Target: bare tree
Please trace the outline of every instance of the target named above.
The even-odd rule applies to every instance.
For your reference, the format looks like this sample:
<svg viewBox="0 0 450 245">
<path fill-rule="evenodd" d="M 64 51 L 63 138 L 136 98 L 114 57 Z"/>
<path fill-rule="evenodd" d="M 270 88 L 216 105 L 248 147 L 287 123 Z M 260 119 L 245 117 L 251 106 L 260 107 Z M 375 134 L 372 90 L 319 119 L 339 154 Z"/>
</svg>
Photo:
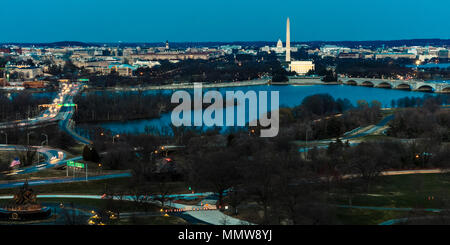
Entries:
<svg viewBox="0 0 450 245">
<path fill-rule="evenodd" d="M 349 163 L 353 173 L 357 175 L 364 183 L 366 191 L 369 192 L 371 185 L 374 181 L 386 167 L 386 163 L 389 156 L 385 156 L 385 154 L 381 147 L 377 144 L 371 143 L 367 143 L 363 142 L 357 146 L 350 149 L 350 154 Z"/>
<path fill-rule="evenodd" d="M 216 205 L 221 208 L 223 208 L 223 200 L 226 190 L 237 184 L 239 178 L 239 174 L 237 169 L 238 159 L 238 155 L 237 155 L 231 151 L 221 150 L 222 151 L 206 152 L 195 155 L 191 161 L 191 169 L 196 170 L 191 172 L 191 176 L 192 182 L 196 184 L 196 186 L 204 188 L 212 188 L 218 197 L 218 201 Z"/>
<path fill-rule="evenodd" d="M 171 198 L 167 197 L 173 192 L 173 186 L 170 182 L 169 183 L 170 179 L 167 175 L 163 174 L 165 175 L 161 176 L 158 182 L 157 186 L 158 190 L 158 194 L 156 198 L 154 199 L 160 201 L 161 205 L 162 209 L 167 201 Z"/>
</svg>

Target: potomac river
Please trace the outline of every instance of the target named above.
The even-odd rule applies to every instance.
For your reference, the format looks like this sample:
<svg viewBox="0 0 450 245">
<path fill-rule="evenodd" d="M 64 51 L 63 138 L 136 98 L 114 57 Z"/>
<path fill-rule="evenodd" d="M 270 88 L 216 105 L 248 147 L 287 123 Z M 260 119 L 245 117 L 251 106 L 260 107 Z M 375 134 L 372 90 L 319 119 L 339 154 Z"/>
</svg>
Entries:
<svg viewBox="0 0 450 245">
<path fill-rule="evenodd" d="M 329 94 L 336 99 L 348 99 L 354 106 L 360 100 L 364 100 L 370 103 L 375 100 L 379 101 L 383 107 L 391 107 L 391 101 L 406 97 L 422 97 L 426 94 L 433 95 L 428 93 L 391 89 L 375 88 L 359 86 L 337 85 L 256 85 L 254 86 L 226 87 L 216 88 L 204 88 L 203 92 L 210 90 L 216 90 L 222 93 L 225 99 L 225 91 L 236 91 L 240 90 L 245 92 L 252 90 L 258 94 L 259 91 L 268 91 L 269 95 L 271 91 L 279 91 L 279 101 L 280 107 L 294 107 L 300 104 L 305 97 L 316 94 Z M 146 127 L 151 127 L 155 129 L 167 128 L 171 123 L 171 113 L 167 113 L 156 119 L 146 119 L 121 122 L 110 122 L 104 123 L 90 124 L 101 127 L 114 133 L 144 133 Z M 170 94 L 176 90 L 144 90 L 143 94 L 161 93 Z M 109 91 L 106 93 L 123 93 L 120 91 Z M 98 93 L 95 90 L 87 93 Z M 192 89 L 185 90 L 192 93 Z M 246 117 L 246 121 L 252 120 Z"/>
</svg>

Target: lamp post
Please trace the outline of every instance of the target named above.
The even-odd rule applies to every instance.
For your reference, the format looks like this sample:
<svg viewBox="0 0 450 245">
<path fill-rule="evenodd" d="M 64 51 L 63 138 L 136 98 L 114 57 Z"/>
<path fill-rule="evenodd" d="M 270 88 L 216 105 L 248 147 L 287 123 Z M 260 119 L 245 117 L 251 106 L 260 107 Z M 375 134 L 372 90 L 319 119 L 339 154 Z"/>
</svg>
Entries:
<svg viewBox="0 0 450 245">
<path fill-rule="evenodd" d="M 85 165 L 86 179 L 86 183 L 88 180 L 88 165 L 86 161 Z"/>
<path fill-rule="evenodd" d="M 115 143 L 115 140 L 114 142 L 115 138 L 119 138 L 121 136 L 118 134 L 114 136 L 113 137 L 113 141 L 111 142 Z"/>
<path fill-rule="evenodd" d="M 46 140 L 45 140 L 47 147 L 48 145 L 48 135 L 44 133 L 40 134 L 46 137 Z"/>
<path fill-rule="evenodd" d="M 6 132 L 2 131 L 0 131 L 0 133 L 5 134 L 5 143 L 7 146 L 8 142 L 8 137 Z"/>
<path fill-rule="evenodd" d="M 151 158 L 152 164 L 154 161 L 154 157 L 155 159 L 154 155 L 159 153 L 158 152 L 157 150 L 154 151 L 152 151 L 151 154 Z"/>
<path fill-rule="evenodd" d="M 308 132 L 311 132 L 311 127 L 310 129 L 309 125 L 305 133 L 305 159 L 307 159 L 308 143 Z"/>
<path fill-rule="evenodd" d="M 29 145 L 29 136 L 35 132 L 32 131 L 28 133 L 27 134 L 27 145 Z"/>
</svg>

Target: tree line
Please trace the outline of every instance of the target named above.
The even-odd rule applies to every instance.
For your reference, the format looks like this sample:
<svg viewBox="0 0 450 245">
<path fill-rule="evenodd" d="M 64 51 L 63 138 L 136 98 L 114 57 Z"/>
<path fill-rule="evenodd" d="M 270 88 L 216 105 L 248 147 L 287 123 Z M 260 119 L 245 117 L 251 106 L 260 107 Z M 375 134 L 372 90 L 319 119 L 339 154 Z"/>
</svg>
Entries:
<svg viewBox="0 0 450 245">
<path fill-rule="evenodd" d="M 13 95 L 9 97 L 4 93 L 0 93 L 0 121 L 11 121 L 18 120 L 35 117 L 39 115 L 46 108 L 39 108 L 38 106 L 42 104 L 46 104 L 50 103 L 50 99 L 46 97 L 34 97 L 31 92 L 24 91 L 17 94 L 13 94 Z"/>
<path fill-rule="evenodd" d="M 99 92 L 86 93 L 75 98 L 74 103 L 78 104 L 78 108 L 74 115 L 74 120 L 78 122 L 85 122 L 108 121 L 120 120 L 120 121 L 146 118 L 159 118 L 161 114 L 170 111 L 174 106 L 170 101 L 170 96 L 162 93 L 150 94 L 145 94 L 141 91 L 136 93 L 132 92 L 111 93 L 103 91 Z"/>
</svg>

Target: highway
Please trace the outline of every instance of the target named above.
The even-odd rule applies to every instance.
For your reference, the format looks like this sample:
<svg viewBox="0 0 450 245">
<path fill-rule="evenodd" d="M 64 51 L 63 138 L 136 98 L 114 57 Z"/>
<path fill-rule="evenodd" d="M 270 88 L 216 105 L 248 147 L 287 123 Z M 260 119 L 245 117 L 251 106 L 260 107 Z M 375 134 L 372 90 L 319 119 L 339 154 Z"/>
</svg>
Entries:
<svg viewBox="0 0 450 245">
<path fill-rule="evenodd" d="M 84 144 L 92 144 L 92 141 L 89 140 L 84 137 L 79 135 L 72 129 L 70 125 L 70 121 L 76 108 L 73 106 L 69 106 L 71 107 L 62 107 L 58 112 L 59 123 L 58 124 L 61 129 L 62 130 L 67 133 L 78 142 Z M 84 85 L 85 84 L 78 84 L 74 85 L 71 85 L 71 91 L 66 93 L 64 96 L 63 100 L 63 104 L 73 104 L 73 99 L 82 89 Z"/>
<path fill-rule="evenodd" d="M 59 122 L 60 128 L 74 138 L 78 142 L 85 144 L 92 144 L 91 141 L 79 135 L 72 130 L 69 124 L 75 110 L 75 106 L 65 106 L 63 105 L 73 104 L 73 99 L 82 89 L 84 85 L 82 82 L 77 84 L 62 84 L 59 92 L 54 100 L 53 99 L 52 107 L 50 107 L 37 117 L 28 119 L 0 123 L 0 129 L 12 128 L 17 127 L 26 127 L 30 128 L 34 127 L 43 126 L 50 124 Z"/>
<path fill-rule="evenodd" d="M 64 151 L 48 147 L 38 146 L 29 146 L 32 148 L 36 149 L 37 152 L 44 155 L 44 162 L 40 162 L 36 165 L 11 171 L 8 175 L 23 174 L 27 174 L 36 172 L 45 169 L 61 166 L 61 164 L 66 162 L 65 160 L 66 154 Z M 27 147 L 20 145 L 6 145 L 2 144 L 4 145 L 0 145 L 0 151 L 11 151 L 15 152 L 20 151 L 26 151 Z M 80 158 L 76 158 L 77 160 Z"/>
<path fill-rule="evenodd" d="M 350 136 L 346 136 L 341 139 L 346 140 L 363 137 L 368 135 L 372 134 L 382 128 L 386 126 L 388 122 L 392 120 L 394 118 L 394 114 L 392 114 L 385 117 L 378 123 L 374 126 L 369 129 L 366 130 Z"/>
<path fill-rule="evenodd" d="M 379 122 L 376 125 L 364 128 L 359 127 L 348 132 L 344 133 L 344 136 L 340 138 L 343 142 L 348 141 L 351 146 L 352 146 L 356 145 L 360 143 L 360 141 L 355 139 L 367 136 L 372 134 L 378 131 L 387 125 L 387 123 L 391 121 L 394 117 L 394 115 L 393 114 L 385 117 Z M 336 141 L 332 139 L 327 139 L 323 140 L 311 141 L 308 143 L 313 146 L 303 147 L 299 148 L 299 152 L 306 152 L 314 148 L 314 147 L 321 148 L 328 148 L 328 144 Z"/>
<path fill-rule="evenodd" d="M 75 177 L 77 178 L 69 177 L 66 177 L 62 178 L 45 179 L 39 180 L 29 180 L 28 183 L 31 186 L 41 185 L 66 183 L 79 182 L 86 181 L 86 177 Z M 131 173 L 118 173 L 116 174 L 109 174 L 94 176 L 88 176 L 87 181 L 98 180 L 110 179 L 115 178 L 122 178 L 131 177 Z M 22 186 L 26 182 L 21 180 L 22 181 L 16 181 L 12 182 L 12 181 L 4 183 L 0 183 L 0 189 L 5 189 L 18 187 Z"/>
<path fill-rule="evenodd" d="M 77 95 L 82 89 L 85 84 L 81 83 L 78 84 L 62 84 L 61 88 L 53 103 L 54 107 L 50 107 L 38 117 L 32 119 L 1 123 L 0 128 L 23 127 L 30 127 L 42 125 L 59 121 L 59 125 L 61 129 L 72 137 L 78 142 L 84 144 L 92 144 L 91 141 L 79 135 L 71 129 L 69 122 L 75 111 L 75 106 L 62 106 L 65 104 L 73 104 L 73 97 Z M 66 156 L 65 152 L 61 150 L 48 147 L 38 146 L 29 146 L 34 148 L 45 157 L 45 161 L 37 165 L 10 171 L 7 175 L 26 174 L 33 173 L 39 171 L 64 165 L 67 161 L 71 160 L 73 161 L 82 159 L 81 156 L 66 160 L 64 160 Z M 27 150 L 27 147 L 18 145 L 0 145 L 0 151 L 23 151 Z"/>
<path fill-rule="evenodd" d="M 52 104 L 54 106 L 47 109 L 37 117 L 28 119 L 5 122 L 0 123 L 0 129 L 3 129 L 17 127 L 30 127 L 40 125 L 46 125 L 50 123 L 54 123 L 60 120 L 60 116 L 58 114 L 61 107 L 56 106 L 62 104 L 67 94 L 71 93 L 67 84 L 64 84 L 54 99 Z M 76 90 L 76 87 L 72 88 Z"/>
</svg>

